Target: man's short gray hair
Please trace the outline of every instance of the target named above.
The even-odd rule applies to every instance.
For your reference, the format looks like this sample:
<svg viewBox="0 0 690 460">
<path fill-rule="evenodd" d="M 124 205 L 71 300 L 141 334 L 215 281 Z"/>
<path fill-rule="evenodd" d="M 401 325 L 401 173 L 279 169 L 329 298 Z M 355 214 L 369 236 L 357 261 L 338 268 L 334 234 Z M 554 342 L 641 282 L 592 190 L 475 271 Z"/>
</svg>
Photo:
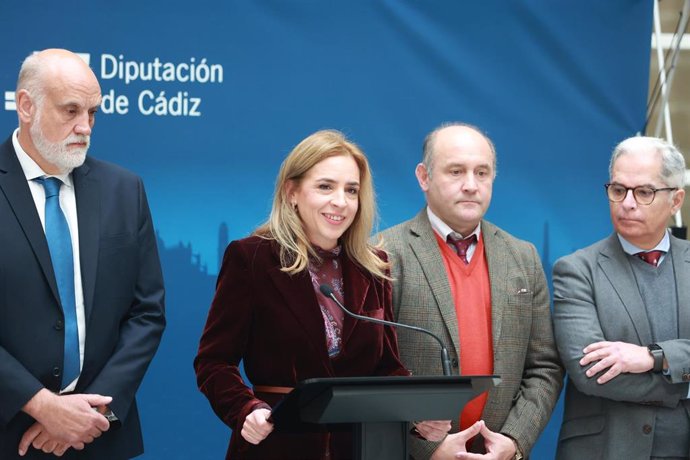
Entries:
<svg viewBox="0 0 690 460">
<path fill-rule="evenodd" d="M 662 163 L 660 178 L 665 185 L 682 189 L 685 185 L 685 177 L 686 165 L 685 160 L 681 152 L 674 145 L 663 139 L 654 137 L 638 136 L 625 139 L 617 145 L 612 154 L 609 166 L 609 177 L 612 178 L 614 164 L 619 157 L 625 154 L 641 150 L 650 150 L 657 152 L 661 155 Z"/>
</svg>

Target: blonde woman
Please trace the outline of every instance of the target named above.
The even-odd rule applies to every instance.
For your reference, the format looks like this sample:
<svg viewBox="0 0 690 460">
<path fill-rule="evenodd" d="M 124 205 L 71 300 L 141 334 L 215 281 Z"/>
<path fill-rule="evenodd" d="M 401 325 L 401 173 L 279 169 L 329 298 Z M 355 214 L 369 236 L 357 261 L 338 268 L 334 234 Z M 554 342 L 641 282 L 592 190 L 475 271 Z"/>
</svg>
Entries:
<svg viewBox="0 0 690 460">
<path fill-rule="evenodd" d="M 274 431 L 270 419 L 271 407 L 298 382 L 307 378 L 388 375 L 409 375 L 399 360 L 395 333 L 391 328 L 356 320 L 346 315 L 318 290 L 321 284 L 329 284 L 340 301 L 356 313 L 380 319 L 392 320 L 392 298 L 388 264 L 385 254 L 368 244 L 376 212 L 373 187 L 368 162 L 361 150 L 337 131 L 327 130 L 314 133 L 298 144 L 283 162 L 277 179 L 273 207 L 268 221 L 247 238 L 232 242 L 226 250 L 213 301 L 195 362 L 198 384 L 216 413 L 233 431 L 227 459 L 289 459 L 350 458 L 352 449 L 350 432 L 346 429 L 330 432 L 294 434 Z M 254 391 L 242 380 L 238 366 L 242 359 L 247 376 L 254 385 Z"/>
</svg>

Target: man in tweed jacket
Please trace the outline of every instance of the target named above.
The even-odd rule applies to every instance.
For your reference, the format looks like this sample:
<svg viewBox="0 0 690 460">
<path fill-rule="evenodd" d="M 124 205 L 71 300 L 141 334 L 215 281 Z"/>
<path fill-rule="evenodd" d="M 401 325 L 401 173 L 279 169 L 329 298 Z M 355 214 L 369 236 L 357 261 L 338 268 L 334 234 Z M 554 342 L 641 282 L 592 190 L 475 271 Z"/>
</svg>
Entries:
<svg viewBox="0 0 690 460">
<path fill-rule="evenodd" d="M 487 457 L 507 460 L 527 456 L 550 416 L 561 389 L 563 374 L 553 337 L 547 284 L 537 252 L 533 245 L 515 238 L 482 218 L 489 206 L 496 169 L 496 157 L 493 143 L 475 127 L 458 123 L 444 124 L 428 135 L 424 143 L 424 159 L 416 168 L 416 175 L 427 200 L 427 207 L 412 219 L 382 232 L 385 248 L 390 255 L 394 280 L 393 301 L 397 321 L 427 328 L 442 338 L 449 350 L 454 373 L 464 374 L 461 349 L 461 334 L 472 335 L 474 324 L 464 330 L 456 312 L 468 308 L 462 304 L 464 293 L 455 292 L 447 262 L 448 250 L 442 247 L 448 236 L 464 238 L 474 234 L 478 238 L 467 250 L 468 265 L 476 258 L 484 263 L 489 285 L 485 297 L 487 317 L 486 349 L 493 351 L 485 364 L 502 379 L 502 383 L 489 392 L 479 420 L 461 432 L 456 419 L 450 433 L 440 444 L 410 437 L 410 450 L 414 459 L 462 458 L 464 451 L 486 453 Z M 399 328 L 398 335 L 402 362 L 415 375 L 442 375 L 438 344 L 426 335 Z"/>
</svg>

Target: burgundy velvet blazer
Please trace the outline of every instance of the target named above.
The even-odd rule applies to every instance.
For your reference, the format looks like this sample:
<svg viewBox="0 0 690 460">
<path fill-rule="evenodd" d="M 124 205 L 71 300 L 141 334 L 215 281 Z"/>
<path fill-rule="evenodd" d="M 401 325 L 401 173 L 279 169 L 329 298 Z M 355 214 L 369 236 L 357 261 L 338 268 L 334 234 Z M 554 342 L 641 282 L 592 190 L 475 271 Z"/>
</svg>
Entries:
<svg viewBox="0 0 690 460">
<path fill-rule="evenodd" d="M 246 416 L 259 404 L 277 402 L 260 399 L 241 378 L 238 366 L 242 359 L 246 374 L 252 384 L 291 387 L 305 379 L 320 377 L 391 375 L 409 375 L 398 358 L 396 335 L 392 328 L 356 320 L 346 315 L 343 326 L 341 353 L 331 360 L 327 352 L 324 322 L 308 270 L 292 276 L 281 271 L 278 248 L 275 242 L 254 236 L 232 242 L 226 249 L 213 300 L 194 364 L 199 388 L 205 394 L 218 417 L 233 430 L 227 459 L 318 458 L 329 448 L 333 458 L 349 458 L 351 454 L 349 433 L 325 433 L 287 434 L 276 430 L 257 446 L 248 443 L 239 435 Z M 345 256 L 342 260 L 346 307 L 355 313 L 388 320 L 393 320 L 391 283 L 374 277 Z"/>
</svg>

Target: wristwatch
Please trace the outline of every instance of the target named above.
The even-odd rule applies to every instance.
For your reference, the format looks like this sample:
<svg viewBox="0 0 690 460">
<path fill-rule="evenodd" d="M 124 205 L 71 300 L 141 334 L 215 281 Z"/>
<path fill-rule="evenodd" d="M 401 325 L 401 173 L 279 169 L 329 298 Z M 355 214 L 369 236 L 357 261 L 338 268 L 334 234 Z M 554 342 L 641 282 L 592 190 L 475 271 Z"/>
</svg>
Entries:
<svg viewBox="0 0 690 460">
<path fill-rule="evenodd" d="M 654 343 L 647 346 L 647 347 L 654 361 L 654 365 L 652 370 L 654 373 L 658 373 L 662 372 L 663 368 L 664 354 L 663 350 L 658 344 Z"/>
<path fill-rule="evenodd" d="M 515 439 L 511 438 L 511 440 L 512 440 L 516 450 L 515 453 L 515 454 L 512 460 L 523 460 L 524 458 L 517 442 Z"/>
<path fill-rule="evenodd" d="M 112 410 L 108 408 L 106 412 L 102 414 L 108 421 L 110 424 L 110 428 L 108 429 L 116 429 L 120 427 L 121 426 L 121 422 L 119 418 L 114 414 Z"/>
</svg>

